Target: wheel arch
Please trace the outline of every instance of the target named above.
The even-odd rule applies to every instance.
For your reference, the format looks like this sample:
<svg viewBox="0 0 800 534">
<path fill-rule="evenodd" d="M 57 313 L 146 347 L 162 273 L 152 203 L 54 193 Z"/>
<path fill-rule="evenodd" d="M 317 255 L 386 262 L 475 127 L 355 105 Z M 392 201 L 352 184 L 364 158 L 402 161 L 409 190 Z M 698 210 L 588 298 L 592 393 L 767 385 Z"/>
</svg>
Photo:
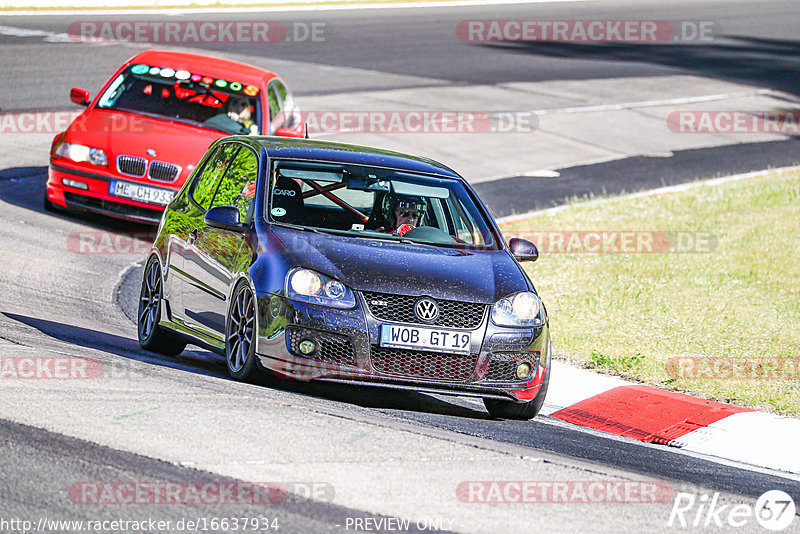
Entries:
<svg viewBox="0 0 800 534">
<path fill-rule="evenodd" d="M 166 317 L 171 317 L 171 314 L 166 314 L 167 310 L 164 303 L 168 301 L 165 290 L 166 284 L 166 276 L 163 259 L 160 251 L 155 247 L 153 247 L 148 255 L 143 267 L 146 270 L 152 259 L 155 258 L 159 265 L 162 288 L 162 296 L 159 304 L 160 308 L 159 326 L 163 324 Z"/>
</svg>

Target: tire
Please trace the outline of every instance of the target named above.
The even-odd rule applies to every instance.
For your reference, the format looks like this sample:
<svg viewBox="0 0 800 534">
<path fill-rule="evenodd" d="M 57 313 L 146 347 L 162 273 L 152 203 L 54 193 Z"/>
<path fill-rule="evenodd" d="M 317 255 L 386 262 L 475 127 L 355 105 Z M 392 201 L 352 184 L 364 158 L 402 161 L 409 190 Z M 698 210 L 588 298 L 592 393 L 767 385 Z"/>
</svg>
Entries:
<svg viewBox="0 0 800 534">
<path fill-rule="evenodd" d="M 178 335 L 164 329 L 159 325 L 163 292 L 163 283 L 159 260 L 155 257 L 151 257 L 144 270 L 137 315 L 137 323 L 138 337 L 140 346 L 146 350 L 164 355 L 175 356 L 183 352 L 187 343 Z"/>
<path fill-rule="evenodd" d="M 501 400 L 484 398 L 483 401 L 487 410 L 492 417 L 500 419 L 523 420 L 529 420 L 534 418 L 540 412 L 545 400 L 550 380 L 550 369 L 551 355 L 549 355 L 545 374 L 545 378 L 539 392 L 533 400 L 521 403 Z M 551 352 L 549 348 L 549 339 L 548 342 L 548 352 Z"/>
<path fill-rule="evenodd" d="M 238 381 L 255 382 L 261 375 L 255 354 L 255 342 L 257 335 L 256 309 L 255 298 L 249 285 L 243 283 L 238 286 L 234 292 L 226 319 L 225 354 L 230 376 Z"/>
</svg>

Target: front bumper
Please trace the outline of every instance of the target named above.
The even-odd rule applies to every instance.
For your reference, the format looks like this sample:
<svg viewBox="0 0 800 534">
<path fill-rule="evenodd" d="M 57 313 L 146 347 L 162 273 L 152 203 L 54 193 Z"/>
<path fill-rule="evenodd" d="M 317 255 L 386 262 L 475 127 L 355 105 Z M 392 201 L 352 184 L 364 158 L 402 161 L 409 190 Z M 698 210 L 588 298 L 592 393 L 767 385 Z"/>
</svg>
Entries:
<svg viewBox="0 0 800 534">
<path fill-rule="evenodd" d="M 535 328 L 503 328 L 490 323 L 488 305 L 481 325 L 469 330 L 473 335 L 470 355 L 459 355 L 435 352 L 387 349 L 380 346 L 380 326 L 389 322 L 373 317 L 366 309 L 363 299 L 359 296 L 359 306 L 352 310 L 340 310 L 290 301 L 281 296 L 258 294 L 259 325 L 256 351 L 260 364 L 273 373 L 290 379 L 317 380 L 443 394 L 492 398 L 524 402 L 534 399 L 544 383 L 550 357 L 548 324 Z M 299 339 L 314 339 L 323 348 L 313 356 L 304 356 L 297 351 Z M 531 377 L 524 380 L 517 379 L 514 371 L 521 360 L 535 364 Z"/>
<path fill-rule="evenodd" d="M 48 169 L 47 198 L 51 203 L 71 210 L 95 213 L 107 216 L 140 223 L 157 224 L 160 220 L 165 208 L 163 205 L 151 204 L 112 195 L 108 192 L 111 180 L 118 179 L 133 181 L 129 178 L 125 178 L 70 167 L 59 160 L 51 163 Z M 61 181 L 65 178 L 82 182 L 89 187 L 85 190 L 67 186 Z"/>
</svg>

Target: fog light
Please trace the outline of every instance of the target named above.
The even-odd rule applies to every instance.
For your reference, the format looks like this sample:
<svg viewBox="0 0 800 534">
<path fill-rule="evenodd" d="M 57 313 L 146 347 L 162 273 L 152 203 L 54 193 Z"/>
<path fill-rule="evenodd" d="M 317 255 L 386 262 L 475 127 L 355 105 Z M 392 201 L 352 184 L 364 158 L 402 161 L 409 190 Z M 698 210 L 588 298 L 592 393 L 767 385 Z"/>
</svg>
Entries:
<svg viewBox="0 0 800 534">
<path fill-rule="evenodd" d="M 526 362 L 521 362 L 517 367 L 516 372 L 517 378 L 522 379 L 526 379 L 530 377 L 532 373 L 532 367 L 530 363 Z"/>
<path fill-rule="evenodd" d="M 314 341 L 306 339 L 301 341 L 298 346 L 301 353 L 306 356 L 311 355 L 316 351 L 318 345 Z"/>
<path fill-rule="evenodd" d="M 66 178 L 62 178 L 62 184 L 66 186 L 75 188 L 83 190 L 88 190 L 88 186 L 86 183 L 79 181 Z"/>
</svg>

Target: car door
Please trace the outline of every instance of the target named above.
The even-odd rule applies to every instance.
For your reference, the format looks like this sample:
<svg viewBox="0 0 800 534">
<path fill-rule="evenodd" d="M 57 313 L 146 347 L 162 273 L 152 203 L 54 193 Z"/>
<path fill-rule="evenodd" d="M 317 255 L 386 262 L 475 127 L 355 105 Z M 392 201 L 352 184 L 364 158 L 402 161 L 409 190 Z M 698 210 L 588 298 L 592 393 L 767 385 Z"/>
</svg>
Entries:
<svg viewBox="0 0 800 534">
<path fill-rule="evenodd" d="M 190 182 L 186 192 L 178 196 L 167 211 L 163 232 L 168 235 L 166 264 L 164 269 L 165 279 L 165 291 L 168 297 L 173 318 L 179 322 L 186 322 L 186 315 L 183 300 L 185 293 L 192 291 L 192 280 L 186 276 L 186 259 L 194 253 L 194 242 L 198 225 L 202 223 L 203 216 L 210 205 L 228 162 L 232 159 L 238 146 L 219 145 L 204 156 L 198 165 L 197 171 L 189 178 Z"/>
<path fill-rule="evenodd" d="M 192 321 L 193 326 L 215 337 L 223 338 L 229 296 L 237 274 L 247 269 L 253 260 L 253 252 L 248 242 L 247 234 L 207 226 L 201 219 L 197 229 L 193 255 L 187 256 L 186 269 L 187 276 L 193 280 L 194 290 L 186 294 L 184 300 L 187 318 Z M 239 149 L 222 176 L 210 206 L 234 206 L 239 210 L 240 221 L 245 225 L 251 225 L 255 206 L 255 187 L 257 179 L 258 159 L 255 153 L 247 146 L 239 144 Z"/>
<path fill-rule="evenodd" d="M 205 158 L 201 168 L 194 176 L 186 195 L 186 200 L 170 209 L 169 218 L 165 225 L 165 230 L 169 224 L 169 240 L 168 244 L 169 270 L 168 283 L 171 296 L 170 301 L 172 312 L 176 319 L 191 326 L 194 322 L 187 315 L 186 301 L 196 291 L 200 290 L 196 281 L 187 271 L 187 265 L 191 264 L 196 253 L 196 241 L 199 229 L 203 224 L 203 218 L 211 203 L 225 171 L 239 149 L 239 145 L 228 144 L 218 145 L 213 153 Z"/>
</svg>

